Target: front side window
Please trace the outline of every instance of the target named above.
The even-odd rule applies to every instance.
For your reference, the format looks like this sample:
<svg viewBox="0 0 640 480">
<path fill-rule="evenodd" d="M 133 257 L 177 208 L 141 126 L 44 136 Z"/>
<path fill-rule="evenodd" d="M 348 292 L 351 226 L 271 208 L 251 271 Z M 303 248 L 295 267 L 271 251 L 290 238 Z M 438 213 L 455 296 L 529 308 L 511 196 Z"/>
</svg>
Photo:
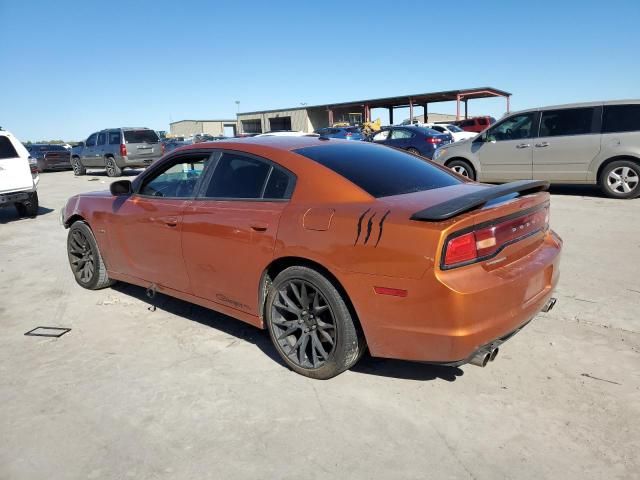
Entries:
<svg viewBox="0 0 640 480">
<path fill-rule="evenodd" d="M 528 113 L 513 116 L 504 120 L 504 121 L 492 128 L 487 133 L 487 141 L 503 141 L 524 139 L 531 137 L 534 113 Z"/>
<path fill-rule="evenodd" d="M 460 127 L 470 127 L 474 125 L 474 120 L 466 120 L 459 123 Z"/>
<path fill-rule="evenodd" d="M 96 144 L 97 133 L 93 133 L 95 134 L 90 135 L 86 142 L 86 146 L 89 147 L 95 146 Z"/>
<path fill-rule="evenodd" d="M 14 158 L 18 156 L 17 152 L 9 139 L 5 136 L 0 136 L 0 159 Z"/>
<path fill-rule="evenodd" d="M 103 132 L 102 132 L 98 134 L 97 141 L 97 145 L 100 146 L 105 144 L 106 142 L 106 134 Z"/>
<path fill-rule="evenodd" d="M 394 129 L 391 134 L 391 139 L 407 139 L 413 137 L 413 133 L 409 131 L 401 129 Z"/>
<path fill-rule="evenodd" d="M 632 104 L 628 105 L 604 105 L 602 133 L 612 133 L 625 132 L 640 131 L 640 104 Z"/>
<path fill-rule="evenodd" d="M 172 198 L 190 198 L 195 196 L 198 181 L 203 172 L 210 155 L 201 154 L 181 157 L 176 159 L 165 168 L 159 172 L 155 173 L 151 178 L 145 180 L 139 192 L 142 195 L 157 197 Z"/>
<path fill-rule="evenodd" d="M 592 131 L 593 108 L 577 108 L 575 109 L 565 109 L 559 110 L 543 111 L 541 119 L 539 137 L 545 137 L 562 136 L 588 134 Z"/>
<path fill-rule="evenodd" d="M 232 153 L 223 153 L 216 166 L 210 182 L 207 188 L 206 197 L 213 198 L 258 199 L 262 198 L 263 193 L 271 168 L 270 164 L 254 158 Z"/>
<path fill-rule="evenodd" d="M 109 145 L 119 145 L 121 142 L 120 136 L 120 132 L 118 131 L 110 131 L 112 132 L 108 132 L 108 141 Z"/>
</svg>

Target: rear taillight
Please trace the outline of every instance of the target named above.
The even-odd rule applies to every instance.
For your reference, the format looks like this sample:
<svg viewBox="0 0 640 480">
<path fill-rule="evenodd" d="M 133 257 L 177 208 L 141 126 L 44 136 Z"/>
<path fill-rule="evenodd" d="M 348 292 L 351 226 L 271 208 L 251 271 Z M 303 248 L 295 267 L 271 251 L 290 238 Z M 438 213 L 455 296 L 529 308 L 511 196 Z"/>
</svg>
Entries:
<svg viewBox="0 0 640 480">
<path fill-rule="evenodd" d="M 123 157 L 127 156 L 127 149 L 125 144 L 123 143 L 121 144 L 120 145 L 120 155 Z"/>
<path fill-rule="evenodd" d="M 345 137 L 347 138 L 345 139 L 351 139 L 352 135 L 352 133 L 346 133 Z"/>
<path fill-rule="evenodd" d="M 549 225 L 549 206 L 531 212 L 514 218 L 507 218 L 503 220 L 498 220 L 494 223 L 487 226 L 482 226 L 470 232 L 460 235 L 455 234 L 446 243 L 442 265 L 445 269 L 487 259 L 496 255 L 506 246 L 540 231 L 547 230 Z"/>
<path fill-rule="evenodd" d="M 426 142 L 432 144 L 438 144 L 442 142 L 442 141 L 440 138 L 436 137 L 426 137 Z"/>
</svg>

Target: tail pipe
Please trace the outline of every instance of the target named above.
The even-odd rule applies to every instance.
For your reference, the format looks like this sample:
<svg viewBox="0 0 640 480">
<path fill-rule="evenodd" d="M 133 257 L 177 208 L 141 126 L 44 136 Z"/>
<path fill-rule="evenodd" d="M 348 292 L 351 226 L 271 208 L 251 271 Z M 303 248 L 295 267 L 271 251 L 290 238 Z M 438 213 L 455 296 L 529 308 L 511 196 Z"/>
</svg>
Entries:
<svg viewBox="0 0 640 480">
<path fill-rule="evenodd" d="M 494 348 L 482 349 L 478 351 L 473 355 L 469 361 L 470 364 L 481 367 L 485 367 L 488 362 L 495 360 L 499 352 L 499 348 Z"/>
<path fill-rule="evenodd" d="M 552 296 L 545 304 L 542 309 L 542 312 L 548 312 L 552 310 L 557 302 L 557 298 L 553 297 Z"/>
</svg>

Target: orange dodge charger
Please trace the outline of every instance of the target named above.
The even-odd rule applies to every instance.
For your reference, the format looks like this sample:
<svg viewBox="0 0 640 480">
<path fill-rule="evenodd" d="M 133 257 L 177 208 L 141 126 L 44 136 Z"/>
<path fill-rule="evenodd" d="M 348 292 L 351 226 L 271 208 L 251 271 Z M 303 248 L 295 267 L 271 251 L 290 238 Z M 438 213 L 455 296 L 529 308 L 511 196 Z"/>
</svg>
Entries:
<svg viewBox="0 0 640 480">
<path fill-rule="evenodd" d="M 213 309 L 261 328 L 267 328 L 279 354 L 293 371 L 317 379 L 329 379 L 354 365 L 367 347 L 373 356 L 451 365 L 469 363 L 482 366 L 495 358 L 499 346 L 538 314 L 556 304 L 552 294 L 558 280 L 562 241 L 549 227 L 549 198 L 547 182 L 525 180 L 497 186 L 476 183 L 412 154 L 371 143 L 311 137 L 267 137 L 191 145 L 171 152 L 133 180 L 114 181 L 109 191 L 77 195 L 69 199 L 62 213 L 62 223 L 69 229 L 67 247 L 71 269 L 80 287 L 99 290 L 121 280 Z"/>
</svg>

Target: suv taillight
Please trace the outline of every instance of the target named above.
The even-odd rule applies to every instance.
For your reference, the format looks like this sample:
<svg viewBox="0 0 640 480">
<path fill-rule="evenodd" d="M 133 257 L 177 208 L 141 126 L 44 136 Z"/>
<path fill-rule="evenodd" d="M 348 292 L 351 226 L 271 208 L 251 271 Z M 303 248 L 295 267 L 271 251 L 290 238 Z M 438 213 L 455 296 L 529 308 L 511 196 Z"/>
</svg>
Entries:
<svg viewBox="0 0 640 480">
<path fill-rule="evenodd" d="M 440 138 L 436 137 L 426 137 L 426 142 L 432 144 L 437 144 L 442 142 L 442 140 Z"/>
<path fill-rule="evenodd" d="M 442 265 L 443 268 L 451 268 L 481 261 L 497 255 L 504 247 L 539 231 L 546 231 L 549 226 L 549 207 L 545 206 L 524 215 L 502 221 L 499 219 L 491 225 L 475 229 L 470 232 L 459 235 L 455 234 L 446 241 Z"/>
<path fill-rule="evenodd" d="M 120 145 L 120 155 L 123 157 L 127 156 L 127 149 L 125 144 L 123 143 L 121 144 Z"/>
</svg>

